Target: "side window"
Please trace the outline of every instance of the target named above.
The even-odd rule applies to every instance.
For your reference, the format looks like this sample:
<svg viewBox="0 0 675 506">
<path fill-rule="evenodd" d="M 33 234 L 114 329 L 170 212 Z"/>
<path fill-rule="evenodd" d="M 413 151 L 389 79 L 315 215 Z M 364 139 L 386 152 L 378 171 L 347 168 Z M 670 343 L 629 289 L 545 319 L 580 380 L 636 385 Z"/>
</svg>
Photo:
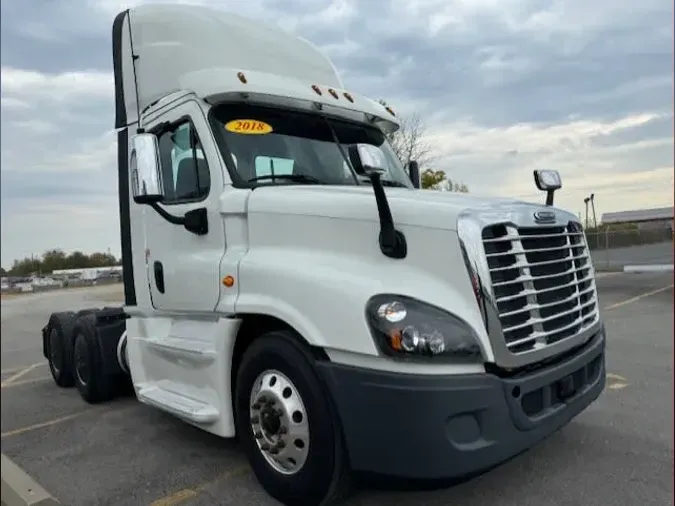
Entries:
<svg viewBox="0 0 675 506">
<path fill-rule="evenodd" d="M 289 175 L 293 173 L 294 163 L 292 159 L 263 156 L 257 156 L 255 159 L 255 165 L 256 177 L 271 175 L 273 170 L 275 175 Z"/>
<path fill-rule="evenodd" d="M 169 131 L 163 132 L 159 138 L 159 147 L 165 195 L 164 204 L 175 204 L 202 200 L 208 196 L 210 189 L 210 174 L 208 166 L 198 135 L 191 122 L 187 121 L 178 125 Z"/>
</svg>

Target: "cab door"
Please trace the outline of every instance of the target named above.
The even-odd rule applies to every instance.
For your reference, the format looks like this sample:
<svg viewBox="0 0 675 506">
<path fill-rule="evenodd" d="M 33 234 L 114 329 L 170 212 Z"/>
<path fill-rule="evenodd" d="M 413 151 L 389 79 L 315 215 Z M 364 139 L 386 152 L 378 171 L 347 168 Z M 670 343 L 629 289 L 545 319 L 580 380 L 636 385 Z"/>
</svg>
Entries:
<svg viewBox="0 0 675 506">
<path fill-rule="evenodd" d="M 154 131 L 158 137 L 159 153 L 165 197 L 159 205 L 161 213 L 149 207 L 145 209 L 146 263 L 147 280 L 153 307 L 168 312 L 201 311 L 213 311 L 218 303 L 220 288 L 219 266 L 225 250 L 225 237 L 219 210 L 219 198 L 222 192 L 223 182 L 219 156 L 203 112 L 193 100 L 188 100 L 165 112 L 152 123 L 145 125 L 146 131 Z M 165 216 L 184 217 L 188 213 L 200 217 L 206 229 L 189 231 L 186 226 L 174 224 Z"/>
</svg>

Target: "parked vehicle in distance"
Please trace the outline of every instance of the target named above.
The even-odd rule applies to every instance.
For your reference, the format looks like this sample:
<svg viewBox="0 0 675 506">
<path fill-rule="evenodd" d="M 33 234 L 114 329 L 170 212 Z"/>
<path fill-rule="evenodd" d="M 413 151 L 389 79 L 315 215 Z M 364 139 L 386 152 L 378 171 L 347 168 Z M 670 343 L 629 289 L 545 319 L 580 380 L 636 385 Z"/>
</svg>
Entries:
<svg viewBox="0 0 675 506">
<path fill-rule="evenodd" d="M 535 182 L 547 195 L 547 205 L 420 190 L 417 165 L 402 166 L 384 136 L 399 127 L 393 110 L 345 88 L 332 63 L 310 43 L 276 28 L 226 12 L 198 7 L 149 5 L 123 11 L 114 21 L 113 37 L 121 235 L 125 306 L 52 314 L 43 331 L 44 352 L 58 386 L 76 386 L 87 403 L 105 402 L 130 381 L 139 400 L 220 437 L 239 437 L 257 479 L 271 496 L 291 506 L 334 504 L 349 493 L 352 473 L 366 471 L 401 477 L 428 479 L 459 477 L 489 468 L 527 449 L 569 422 L 598 397 L 605 385 L 605 332 L 599 311 L 594 272 L 581 225 L 574 215 L 551 206 L 561 180 L 555 171 L 536 171 Z"/>
</svg>

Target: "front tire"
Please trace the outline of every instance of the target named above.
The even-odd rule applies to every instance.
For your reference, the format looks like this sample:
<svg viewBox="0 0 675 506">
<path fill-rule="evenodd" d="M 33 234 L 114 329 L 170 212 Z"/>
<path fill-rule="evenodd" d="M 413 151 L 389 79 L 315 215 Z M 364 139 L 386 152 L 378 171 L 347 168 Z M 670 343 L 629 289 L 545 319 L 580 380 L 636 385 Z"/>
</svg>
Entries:
<svg viewBox="0 0 675 506">
<path fill-rule="evenodd" d="M 328 394 L 313 366 L 314 359 L 298 341 L 297 337 L 290 331 L 275 331 L 263 335 L 256 339 L 245 352 L 238 370 L 235 389 L 235 414 L 237 430 L 256 478 L 270 495 L 284 504 L 296 506 L 313 506 L 335 504 L 346 496 L 350 490 L 350 484 L 347 452 L 344 446 L 340 423 Z"/>
</svg>

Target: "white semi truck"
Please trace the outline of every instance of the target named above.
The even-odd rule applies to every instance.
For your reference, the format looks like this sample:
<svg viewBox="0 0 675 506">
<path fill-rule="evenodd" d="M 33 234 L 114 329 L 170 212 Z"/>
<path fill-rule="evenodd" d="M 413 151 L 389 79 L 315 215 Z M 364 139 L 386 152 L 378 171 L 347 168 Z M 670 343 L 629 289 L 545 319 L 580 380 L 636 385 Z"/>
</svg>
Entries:
<svg viewBox="0 0 675 506">
<path fill-rule="evenodd" d="M 126 10 L 116 17 L 112 32 L 118 144 L 119 199 L 125 306 L 52 314 L 43 331 L 44 352 L 57 385 L 76 387 L 87 402 L 106 402 L 130 381 L 139 400 L 220 437 L 239 438 L 257 478 L 268 493 L 287 505 L 329 504 L 339 500 L 349 488 L 351 472 L 370 472 L 397 477 L 432 479 L 460 477 L 480 472 L 520 453 L 568 423 L 598 397 L 605 386 L 605 334 L 599 311 L 594 272 L 582 227 L 575 216 L 550 205 L 560 182 L 556 172 L 535 172 L 536 184 L 547 193 L 547 205 L 420 190 L 416 163 L 403 168 L 384 136 L 399 127 L 393 110 L 345 89 L 332 63 L 311 44 L 284 31 L 225 12 L 198 7 L 153 5 Z"/>
</svg>

